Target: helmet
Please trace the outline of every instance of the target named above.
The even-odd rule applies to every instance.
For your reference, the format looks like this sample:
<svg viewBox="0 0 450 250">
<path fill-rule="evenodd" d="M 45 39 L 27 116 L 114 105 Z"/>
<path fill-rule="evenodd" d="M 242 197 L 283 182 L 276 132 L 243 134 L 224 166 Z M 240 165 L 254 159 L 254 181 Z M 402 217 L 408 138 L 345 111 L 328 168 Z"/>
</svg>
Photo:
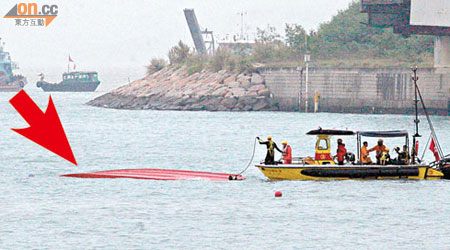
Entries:
<svg viewBox="0 0 450 250">
<path fill-rule="evenodd" d="M 271 140 L 272 138 L 272 136 L 267 136 L 267 140 Z"/>
<path fill-rule="evenodd" d="M 283 141 L 282 144 L 287 145 L 287 141 Z"/>
<path fill-rule="evenodd" d="M 379 139 L 378 142 L 383 142 L 383 139 Z"/>
<path fill-rule="evenodd" d="M 342 143 L 342 139 L 339 138 L 337 141 L 338 143 Z"/>
</svg>

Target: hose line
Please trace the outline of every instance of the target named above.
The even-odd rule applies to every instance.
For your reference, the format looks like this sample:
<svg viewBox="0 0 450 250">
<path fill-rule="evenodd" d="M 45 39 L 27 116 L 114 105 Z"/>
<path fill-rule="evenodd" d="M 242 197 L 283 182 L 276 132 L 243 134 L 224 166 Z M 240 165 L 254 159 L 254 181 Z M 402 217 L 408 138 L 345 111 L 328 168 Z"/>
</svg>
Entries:
<svg viewBox="0 0 450 250">
<path fill-rule="evenodd" d="M 234 175 L 230 175 L 229 177 L 229 180 L 236 180 L 238 176 L 244 173 L 250 166 L 253 161 L 255 153 L 257 139 L 255 137 L 254 143 L 252 155 L 250 160 L 245 168 L 239 173 L 233 176 Z"/>
<path fill-rule="evenodd" d="M 248 164 L 245 169 L 241 171 L 238 175 L 240 175 L 246 171 L 249 167 L 253 161 L 255 153 L 257 139 L 255 137 L 254 144 L 252 155 L 250 160 Z"/>
</svg>

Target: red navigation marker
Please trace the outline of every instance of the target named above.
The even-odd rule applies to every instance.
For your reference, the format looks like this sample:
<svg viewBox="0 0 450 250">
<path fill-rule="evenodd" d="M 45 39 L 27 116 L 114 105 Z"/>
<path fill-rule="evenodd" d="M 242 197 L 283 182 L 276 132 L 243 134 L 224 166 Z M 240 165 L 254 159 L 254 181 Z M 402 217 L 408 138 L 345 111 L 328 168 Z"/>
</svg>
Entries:
<svg viewBox="0 0 450 250">
<path fill-rule="evenodd" d="M 78 165 L 76 161 L 69 143 L 56 110 L 53 102 L 51 96 L 50 97 L 46 112 L 44 114 L 24 90 L 20 90 L 10 101 L 11 104 L 31 127 L 20 129 L 11 129 L 14 131 L 43 147 L 67 160 L 76 165 Z"/>
<path fill-rule="evenodd" d="M 246 179 L 241 175 L 221 173 L 217 173 L 194 171 L 177 170 L 167 169 L 121 169 L 119 170 L 114 170 L 102 171 L 86 173 L 79 173 L 60 175 L 63 177 L 90 178 L 129 178 L 138 179 L 161 180 L 205 180 L 218 181 L 241 180 Z"/>
</svg>

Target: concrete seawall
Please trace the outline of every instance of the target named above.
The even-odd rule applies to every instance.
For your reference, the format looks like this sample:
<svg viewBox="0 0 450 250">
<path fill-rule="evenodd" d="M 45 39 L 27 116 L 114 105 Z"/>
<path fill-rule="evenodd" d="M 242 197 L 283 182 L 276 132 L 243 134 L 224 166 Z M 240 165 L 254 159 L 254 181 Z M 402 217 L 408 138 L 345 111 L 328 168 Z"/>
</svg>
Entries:
<svg viewBox="0 0 450 250">
<path fill-rule="evenodd" d="M 408 114 L 413 112 L 414 85 L 411 79 L 411 70 L 394 68 L 372 69 L 362 68 L 354 69 L 333 69 L 309 68 L 309 88 L 308 101 L 309 111 L 313 111 L 315 91 L 319 92 L 319 112 L 326 112 L 384 113 L 393 113 Z M 266 85 L 271 92 L 275 101 L 279 103 L 281 109 L 286 111 L 305 110 L 305 72 L 295 68 L 260 68 L 259 72 L 265 79 Z M 433 68 L 418 69 L 419 79 L 418 83 L 427 107 L 431 114 L 450 115 L 450 74 L 436 73 Z"/>
</svg>

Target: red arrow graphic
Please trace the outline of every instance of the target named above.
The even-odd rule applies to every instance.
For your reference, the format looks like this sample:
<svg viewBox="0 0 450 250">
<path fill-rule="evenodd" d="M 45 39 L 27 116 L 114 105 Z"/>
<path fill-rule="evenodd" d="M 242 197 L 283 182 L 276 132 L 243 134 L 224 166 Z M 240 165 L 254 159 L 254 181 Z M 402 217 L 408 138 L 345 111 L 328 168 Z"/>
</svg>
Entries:
<svg viewBox="0 0 450 250">
<path fill-rule="evenodd" d="M 67 160 L 76 165 L 77 163 L 74 156 L 53 102 L 51 95 L 50 97 L 46 112 L 44 114 L 24 90 L 20 90 L 10 101 L 11 104 L 31 127 L 20 129 L 11 129 L 14 131 L 43 147 Z"/>
</svg>

